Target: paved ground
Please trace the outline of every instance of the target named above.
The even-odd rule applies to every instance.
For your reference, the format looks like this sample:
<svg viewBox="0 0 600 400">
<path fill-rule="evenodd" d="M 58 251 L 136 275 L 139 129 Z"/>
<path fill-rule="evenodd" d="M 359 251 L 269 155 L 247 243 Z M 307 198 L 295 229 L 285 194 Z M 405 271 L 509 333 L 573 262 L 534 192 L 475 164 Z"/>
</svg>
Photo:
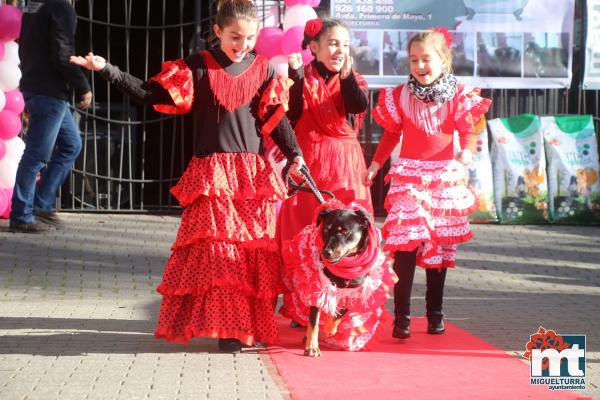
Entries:
<svg viewBox="0 0 600 400">
<path fill-rule="evenodd" d="M 154 290 L 160 279 L 178 223 L 178 217 L 134 215 L 65 214 L 70 229 L 36 236 L 7 233 L 5 221 L 0 222 L 0 399 L 264 399 L 286 399 L 289 395 L 264 355 L 254 351 L 235 356 L 217 354 L 215 340 L 203 339 L 186 346 L 155 340 L 152 335 L 160 299 Z M 600 399 L 600 271 L 600 228 L 579 227 L 478 225 L 474 227 L 477 238 L 459 252 L 459 268 L 449 272 L 445 304 L 448 319 L 510 353 L 519 356 L 530 336 L 540 325 L 567 334 L 587 334 L 587 395 Z M 424 313 L 424 274 L 419 270 L 413 294 L 415 315 Z"/>
</svg>

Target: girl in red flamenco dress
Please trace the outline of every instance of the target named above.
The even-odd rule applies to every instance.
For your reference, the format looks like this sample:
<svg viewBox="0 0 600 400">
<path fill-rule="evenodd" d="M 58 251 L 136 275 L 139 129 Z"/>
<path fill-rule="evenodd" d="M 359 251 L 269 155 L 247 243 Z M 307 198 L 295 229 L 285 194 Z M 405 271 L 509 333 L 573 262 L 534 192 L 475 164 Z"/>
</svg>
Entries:
<svg viewBox="0 0 600 400">
<path fill-rule="evenodd" d="M 286 196 L 285 184 L 262 155 L 263 137 L 270 136 L 297 172 L 303 163 L 299 147 L 285 114 L 288 83 L 274 77 L 274 71 L 264 57 L 251 53 L 256 40 L 258 25 L 256 9 L 251 0 L 224 0 L 219 2 L 214 31 L 220 42 L 220 47 L 194 54 L 186 58 L 164 63 L 162 72 L 145 83 L 90 53 L 85 57 L 72 57 L 71 62 L 101 73 L 104 77 L 135 98 L 164 113 L 181 114 L 194 110 L 198 123 L 193 157 L 182 177 L 170 191 L 185 208 L 172 252 L 157 290 L 163 297 L 155 336 L 182 343 L 199 336 L 218 338 L 221 351 L 235 352 L 257 341 L 269 343 L 275 341 L 277 334 L 274 312 L 277 297 L 282 287 L 280 280 L 281 259 L 275 239 L 275 203 Z"/>
<path fill-rule="evenodd" d="M 373 116 L 384 129 L 384 134 L 365 176 L 365 184 L 369 185 L 402 137 L 402 145 L 399 159 L 393 163 L 385 180 L 392 182 L 384 204 L 388 213 L 382 231 L 386 250 L 394 254 L 394 270 L 399 278 L 394 288 L 395 319 L 393 337 L 404 338 L 410 337 L 410 299 L 416 264 L 426 269 L 427 288 L 426 299 L 428 334 L 441 334 L 445 332 L 442 309 L 443 291 L 447 269 L 455 266 L 455 255 L 457 244 L 470 240 L 473 236 L 468 223 L 468 214 L 476 210 L 475 198 L 465 184 L 464 165 L 470 163 L 476 142 L 473 128 L 489 108 L 490 100 L 479 97 L 479 90 L 458 84 L 451 72 L 452 55 L 450 48 L 452 37 L 446 29 L 420 31 L 408 44 L 410 71 L 408 82 L 391 89 L 382 89 Z M 455 129 L 459 134 L 461 152 L 454 159 L 453 136 Z"/>
<path fill-rule="evenodd" d="M 294 126 L 294 130 L 308 166 L 318 188 L 332 192 L 336 198 L 346 205 L 357 201 L 372 215 L 370 189 L 362 182 L 362 175 L 366 169 L 364 156 L 357 136 L 368 106 L 367 83 L 361 75 L 352 69 L 352 60 L 349 54 L 350 33 L 348 28 L 342 21 L 314 19 L 307 22 L 304 33 L 303 48 L 309 47 L 315 58 L 310 64 L 303 66 L 300 53 L 289 56 L 289 76 L 294 83 L 290 90 L 290 103 L 287 115 Z M 314 210 L 320 205 L 311 193 L 301 192 L 284 201 L 281 207 L 278 223 L 278 240 L 283 250 L 291 239 L 313 221 Z M 287 312 L 288 304 L 296 301 L 291 294 L 285 294 L 283 307 L 280 311 L 283 315 L 290 316 Z"/>
</svg>

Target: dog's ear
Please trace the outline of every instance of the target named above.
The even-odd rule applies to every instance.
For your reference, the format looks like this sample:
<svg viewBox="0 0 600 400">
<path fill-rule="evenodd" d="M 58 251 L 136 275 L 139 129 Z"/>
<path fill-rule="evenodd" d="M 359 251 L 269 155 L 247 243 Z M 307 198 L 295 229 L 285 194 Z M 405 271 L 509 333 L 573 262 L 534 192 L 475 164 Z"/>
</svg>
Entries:
<svg viewBox="0 0 600 400">
<path fill-rule="evenodd" d="M 319 214 L 316 221 L 316 225 L 319 226 L 328 215 L 334 211 L 335 210 L 328 208 L 324 208 Z"/>
<path fill-rule="evenodd" d="M 362 222 L 366 228 L 369 228 L 371 223 L 371 217 L 369 213 L 365 210 L 361 209 L 356 209 L 358 210 L 355 210 L 356 215 L 357 215 L 362 218 Z"/>
</svg>

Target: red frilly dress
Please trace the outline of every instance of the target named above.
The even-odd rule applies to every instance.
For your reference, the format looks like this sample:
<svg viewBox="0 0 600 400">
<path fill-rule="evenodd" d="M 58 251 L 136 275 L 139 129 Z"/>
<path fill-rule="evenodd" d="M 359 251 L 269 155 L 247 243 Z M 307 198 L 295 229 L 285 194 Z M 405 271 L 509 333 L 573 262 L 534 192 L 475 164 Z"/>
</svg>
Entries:
<svg viewBox="0 0 600 400">
<path fill-rule="evenodd" d="M 384 134 L 373 160 L 382 166 L 402 137 L 400 158 L 393 163 L 385 179 L 391 183 L 385 202 L 387 215 L 382 231 L 385 242 L 384 250 L 391 252 L 417 250 L 417 265 L 427 268 L 454 267 L 457 244 L 470 240 L 473 236 L 468 221 L 468 215 L 477 209 L 475 197 L 467 187 L 463 164 L 454 159 L 453 133 L 458 130 L 461 147 L 473 150 L 475 142 L 474 127 L 490 106 L 491 100 L 479 97 L 479 90 L 459 85 L 453 99 L 441 105 L 423 102 L 413 96 L 405 85 L 380 91 L 378 104 L 373 110 L 373 117 L 384 129 Z"/>
<path fill-rule="evenodd" d="M 338 200 L 345 204 L 357 201 L 372 213 L 370 190 L 362 183 L 362 174 L 366 168 L 362 149 L 358 139 L 358 133 L 365 115 L 362 113 L 357 115 L 355 126 L 351 126 L 346 119 L 344 100 L 341 95 L 339 74 L 336 74 L 326 82 L 321 76 L 312 62 L 304 67 L 303 109 L 302 114 L 294 128 L 305 161 L 319 189 L 331 191 Z M 314 210 L 320 205 L 312 193 L 301 192 L 283 202 L 280 210 L 278 234 L 281 245 L 290 240 L 305 227 L 313 222 Z M 354 72 L 355 79 L 360 89 L 366 89 L 368 83 L 358 73 Z"/>
<path fill-rule="evenodd" d="M 186 342 L 193 337 L 236 338 L 246 345 L 251 345 L 256 341 L 273 342 L 277 335 L 274 312 L 277 297 L 281 290 L 280 274 L 281 260 L 275 238 L 275 202 L 286 197 L 286 186 L 260 154 L 249 152 L 227 153 L 216 153 L 192 159 L 183 175 L 171 192 L 185 208 L 172 252 L 157 290 L 163 296 L 158 323 L 155 333 L 156 337 L 178 342 Z M 191 109 L 195 96 L 212 96 L 221 105 L 220 112 L 235 112 L 241 104 L 247 104 L 269 77 L 267 60 L 258 55 L 240 80 L 228 75 L 207 51 L 203 53 L 207 66 L 211 93 L 194 94 L 193 74 L 184 61 L 166 62 L 161 73 L 152 79 L 170 92 L 175 106 L 163 105 L 154 106 L 158 111 L 170 113 L 185 113 Z M 261 96 L 258 117 L 263 118 L 268 107 L 279 107 L 268 120 L 261 120 L 262 134 L 268 134 L 285 113 L 285 83 L 273 78 Z M 217 134 L 213 132 L 197 132 L 196 134 Z"/>
<path fill-rule="evenodd" d="M 309 306 L 318 306 L 323 314 L 319 321 L 322 326 L 328 317 L 336 315 L 336 312 L 343 308 L 348 310 L 342 319 L 335 335 L 319 339 L 321 343 L 343 350 L 357 351 L 373 347 L 380 332 L 382 322 L 389 320 L 389 314 L 384 304 L 390 297 L 390 292 L 394 285 L 395 275 L 391 268 L 391 259 L 380 250 L 381 236 L 372 220 L 370 230 L 370 244 L 368 250 L 372 252 L 367 265 L 360 265 L 367 273 L 362 285 L 355 288 L 339 288 L 332 284 L 323 271 L 325 265 L 320 256 L 322 246 L 321 231 L 322 227 L 315 222 L 319 211 L 324 208 L 338 208 L 365 209 L 354 202 L 347 206 L 335 201 L 329 201 L 317 209 L 312 223 L 307 226 L 282 248 L 282 255 L 286 260 L 284 272 L 286 284 L 294 294 L 280 311 L 285 316 L 303 325 L 309 325 Z"/>
</svg>

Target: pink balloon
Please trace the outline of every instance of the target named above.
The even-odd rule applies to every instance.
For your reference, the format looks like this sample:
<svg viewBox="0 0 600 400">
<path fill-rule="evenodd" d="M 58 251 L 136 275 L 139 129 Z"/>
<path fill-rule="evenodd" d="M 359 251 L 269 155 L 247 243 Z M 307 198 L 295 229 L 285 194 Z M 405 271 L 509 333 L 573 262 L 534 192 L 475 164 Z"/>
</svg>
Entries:
<svg viewBox="0 0 600 400">
<path fill-rule="evenodd" d="M 287 9 L 286 10 L 283 20 L 283 28 L 285 32 L 295 26 L 302 26 L 306 25 L 307 21 L 317 18 L 315 10 L 308 5 L 304 4 L 299 4 L 294 6 Z"/>
<path fill-rule="evenodd" d="M 0 160 L 2 160 L 6 153 L 6 146 L 4 140 L 0 139 Z"/>
<path fill-rule="evenodd" d="M 24 99 L 22 93 L 16 89 L 11 91 L 5 92 L 6 101 L 4 110 L 12 111 L 17 114 L 21 114 L 23 111 L 25 106 Z"/>
<path fill-rule="evenodd" d="M 8 140 L 18 135 L 22 127 L 21 122 L 19 115 L 9 110 L 4 110 L 0 112 L 0 139 Z"/>
<path fill-rule="evenodd" d="M 270 27 L 266 27 L 261 29 L 258 36 L 255 48 L 257 53 L 263 55 L 269 59 L 277 55 L 282 53 L 281 48 L 283 33 L 279 28 Z"/>
<path fill-rule="evenodd" d="M 309 48 L 306 49 L 301 51 L 301 54 L 303 62 L 304 65 L 308 65 L 314 58 L 313 54 L 312 53 Z"/>
<path fill-rule="evenodd" d="M 0 41 L 0 59 L 1 61 L 4 55 L 4 42 Z"/>
<path fill-rule="evenodd" d="M 0 6 L 0 41 L 9 41 L 14 40 L 18 38 L 20 34 L 22 16 L 22 12 L 16 7 L 8 5 Z"/>
<path fill-rule="evenodd" d="M 302 0 L 285 0 L 284 2 L 287 7 L 291 7 L 295 5 L 303 3 L 302 2 Z"/>
<path fill-rule="evenodd" d="M 0 189 L 0 191 L 3 191 L 7 200 L 7 204 L 3 214 L 0 215 L 0 218 L 8 219 L 11 211 L 12 209 L 12 196 L 14 188 L 8 188 L 4 189 Z"/>
<path fill-rule="evenodd" d="M 318 7 L 321 1 L 322 0 L 309 0 L 309 5 L 314 8 L 314 7 Z"/>
<path fill-rule="evenodd" d="M 304 26 L 294 26 L 286 31 L 283 35 L 281 47 L 284 55 L 288 55 L 294 53 L 301 52 L 302 49 L 301 46 L 304 36 Z"/>
</svg>

